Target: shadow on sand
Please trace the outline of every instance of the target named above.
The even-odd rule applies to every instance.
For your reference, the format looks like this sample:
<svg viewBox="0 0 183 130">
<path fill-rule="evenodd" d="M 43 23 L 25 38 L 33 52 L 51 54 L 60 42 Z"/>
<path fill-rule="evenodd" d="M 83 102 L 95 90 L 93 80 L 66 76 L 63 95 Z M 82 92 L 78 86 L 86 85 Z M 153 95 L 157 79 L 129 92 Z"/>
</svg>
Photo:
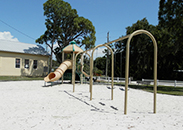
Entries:
<svg viewBox="0 0 183 130">
<path fill-rule="evenodd" d="M 77 97 L 66 91 L 63 92 L 65 93 L 72 97 L 85 104 L 91 107 L 92 107 L 91 111 L 95 111 L 105 113 L 110 113 L 108 112 L 103 109 L 101 109 L 83 100 Z M 112 108 L 114 110 L 118 111 L 118 109 L 116 107 L 112 106 L 109 107 Z M 105 106 L 106 106 L 104 103 L 100 102 L 99 103 L 100 105 Z"/>
</svg>

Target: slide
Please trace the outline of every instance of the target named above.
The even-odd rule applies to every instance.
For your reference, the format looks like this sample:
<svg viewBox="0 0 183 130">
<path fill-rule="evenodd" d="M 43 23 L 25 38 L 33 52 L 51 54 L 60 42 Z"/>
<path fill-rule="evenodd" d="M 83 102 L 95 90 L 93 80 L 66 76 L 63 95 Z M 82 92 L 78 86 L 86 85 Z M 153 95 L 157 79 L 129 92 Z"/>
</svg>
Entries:
<svg viewBox="0 0 183 130">
<path fill-rule="evenodd" d="M 60 64 L 60 65 L 55 71 L 50 73 L 51 74 L 46 75 L 48 76 L 44 78 L 44 81 L 47 82 L 53 82 L 61 78 L 64 73 L 68 68 L 72 66 L 72 60 L 65 60 L 64 62 Z"/>
</svg>

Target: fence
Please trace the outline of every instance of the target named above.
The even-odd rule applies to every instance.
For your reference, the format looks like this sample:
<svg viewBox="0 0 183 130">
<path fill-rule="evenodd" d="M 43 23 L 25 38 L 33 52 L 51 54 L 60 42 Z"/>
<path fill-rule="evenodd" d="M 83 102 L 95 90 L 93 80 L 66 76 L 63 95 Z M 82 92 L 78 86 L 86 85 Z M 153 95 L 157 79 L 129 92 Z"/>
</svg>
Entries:
<svg viewBox="0 0 183 130">
<path fill-rule="evenodd" d="M 94 82 L 94 84 L 110 84 L 112 79 L 111 77 L 99 76 L 95 76 L 92 78 L 97 79 L 97 82 Z M 123 83 L 125 82 L 125 78 L 119 77 L 114 77 L 114 82 L 120 83 L 124 82 Z M 84 76 L 83 78 L 83 83 L 89 83 L 89 81 L 87 81 L 87 78 L 86 80 Z M 129 78 L 129 82 L 130 84 L 132 80 L 130 79 L 132 78 Z"/>
<path fill-rule="evenodd" d="M 164 86 L 170 86 L 179 87 L 183 87 L 183 81 L 173 80 L 157 80 L 157 87 L 158 85 L 161 86 L 159 85 Z M 96 82 L 99 84 L 110 84 L 111 82 L 111 77 L 95 76 L 97 77 L 93 76 L 95 77 L 93 78 L 97 78 L 98 81 L 102 81 L 100 82 Z M 119 77 L 114 77 L 114 82 L 120 83 L 124 82 L 123 83 L 125 82 L 125 78 Z M 154 80 L 152 79 L 142 79 L 142 81 L 147 81 L 151 82 L 151 86 L 152 85 L 154 84 Z M 137 84 L 138 84 L 137 81 L 133 81 L 132 79 L 134 79 L 130 77 L 129 80 L 129 85 L 130 83 Z M 83 79 L 86 84 L 87 82 L 85 78 L 84 77 Z M 96 84 L 95 82 L 94 84 Z M 89 84 L 89 81 L 88 82 Z"/>
<path fill-rule="evenodd" d="M 170 86 L 179 87 L 183 87 L 183 81 L 173 80 L 157 80 L 157 87 L 159 85 L 166 86 Z M 153 85 L 154 81 L 153 79 L 142 79 L 142 81 L 148 81 L 152 82 Z"/>
</svg>

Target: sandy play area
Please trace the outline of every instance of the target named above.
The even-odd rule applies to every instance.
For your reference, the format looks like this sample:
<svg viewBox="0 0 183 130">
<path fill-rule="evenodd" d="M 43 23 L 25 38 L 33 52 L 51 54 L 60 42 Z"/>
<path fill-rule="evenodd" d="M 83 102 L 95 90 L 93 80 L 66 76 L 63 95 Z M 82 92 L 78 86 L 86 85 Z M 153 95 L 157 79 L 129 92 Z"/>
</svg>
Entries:
<svg viewBox="0 0 183 130">
<path fill-rule="evenodd" d="M 13 81 L 11 82 L 0 82 L 0 130 L 183 130 L 183 96 L 174 96 L 159 94 L 157 94 L 157 114 L 153 114 L 153 93 L 146 92 L 129 88 L 128 93 L 128 108 L 127 115 L 124 115 L 124 87 L 115 86 L 114 93 L 114 101 L 110 100 L 111 95 L 109 87 L 105 85 L 93 85 L 93 100 L 90 101 L 89 85 L 84 85 L 76 84 L 76 92 L 72 93 L 72 84 L 64 84 L 46 87 L 43 87 L 45 81 Z"/>
</svg>

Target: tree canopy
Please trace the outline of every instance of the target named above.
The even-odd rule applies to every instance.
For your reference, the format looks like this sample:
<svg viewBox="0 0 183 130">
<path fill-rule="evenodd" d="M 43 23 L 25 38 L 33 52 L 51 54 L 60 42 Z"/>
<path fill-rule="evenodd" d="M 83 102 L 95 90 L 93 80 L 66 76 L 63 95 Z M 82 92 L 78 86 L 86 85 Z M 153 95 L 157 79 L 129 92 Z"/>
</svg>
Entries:
<svg viewBox="0 0 183 130">
<path fill-rule="evenodd" d="M 182 0 L 160 0 L 159 5 L 159 24 L 156 26 L 149 24 L 146 18 L 139 20 L 131 26 L 126 27 L 126 35 L 130 34 L 137 30 L 142 29 L 146 30 L 153 34 L 157 42 L 158 48 L 158 79 L 171 79 L 182 80 L 183 74 L 178 71 L 183 69 L 183 60 L 182 62 L 183 54 L 183 4 Z M 143 35 L 138 35 L 133 37 L 130 44 L 130 76 L 134 77 L 134 79 L 149 78 L 153 78 L 153 45 L 151 40 L 147 35 L 141 34 Z M 114 71 L 115 76 L 122 76 L 119 68 L 123 67 L 122 70 L 122 75 L 124 78 L 125 69 L 126 47 L 127 39 L 115 43 L 115 55 L 116 59 L 115 66 L 115 73 Z M 100 65 L 99 68 L 100 70 Z"/>
<path fill-rule="evenodd" d="M 126 35 L 130 34 L 137 30 L 142 29 L 146 30 L 153 34 L 157 42 L 158 50 L 158 79 L 166 79 L 183 80 L 183 73 L 179 70 L 183 70 L 183 35 L 183 4 L 182 0 L 160 0 L 159 5 L 159 24 L 155 26 L 150 24 L 146 18 L 138 21 L 132 25 L 126 28 Z M 138 35 L 133 37 L 130 44 L 130 62 L 129 75 L 135 79 L 149 78 L 152 79 L 153 77 L 153 64 L 154 54 L 153 56 L 154 51 L 152 42 L 150 38 L 144 34 Z M 115 65 L 114 74 L 116 77 L 120 76 L 125 77 L 125 69 L 126 47 L 127 39 L 124 40 L 115 43 L 115 48 L 114 58 L 115 56 L 114 62 L 115 60 L 114 67 Z M 103 68 L 98 62 L 97 68 L 102 70 Z M 110 65 L 107 73 L 110 75 Z M 97 58 L 96 61 L 100 61 Z M 102 57 L 105 58 L 107 57 Z"/>
<path fill-rule="evenodd" d="M 134 36 L 131 41 L 130 46 L 130 76 L 134 77 L 137 79 L 144 77 L 150 78 L 153 77 L 152 68 L 153 70 L 153 45 L 151 40 L 148 36 L 141 34 L 143 35 Z M 146 30 L 153 33 L 156 27 L 152 25 L 149 24 L 146 18 L 145 18 L 141 20 L 139 20 L 131 26 L 128 26 L 126 29 L 126 35 L 130 34 L 137 30 L 142 29 Z M 122 53 L 123 67 L 123 77 L 124 75 L 126 52 L 126 48 L 127 38 L 126 40 L 120 41 L 115 44 L 116 52 L 120 52 Z M 121 54 L 116 54 L 116 59 L 120 59 Z M 120 63 L 115 63 L 118 65 L 120 65 Z M 119 60 L 116 62 L 120 62 Z M 115 69 L 119 69 L 119 67 L 117 68 Z M 116 70 L 118 71 L 120 70 Z"/>
<path fill-rule="evenodd" d="M 170 32 L 172 40 L 171 42 L 174 43 L 176 42 L 178 44 L 183 42 L 183 1 L 181 0 L 160 0 L 159 7 L 159 18 L 158 16 L 159 21 L 159 25 L 160 27 L 168 29 L 169 33 Z"/>
<path fill-rule="evenodd" d="M 44 34 L 39 37 L 36 41 L 37 43 L 41 44 L 45 43 L 51 50 L 56 56 L 57 56 L 65 46 L 69 45 L 69 42 L 75 40 L 77 44 L 81 47 L 83 46 L 86 49 L 94 47 L 96 39 L 95 34 L 95 28 L 90 20 L 87 19 L 78 15 L 76 9 L 72 9 L 71 5 L 69 3 L 62 0 L 47 0 L 43 5 L 44 12 L 44 16 L 46 16 L 45 22 L 46 28 L 47 29 Z M 54 50 L 53 44 L 57 43 L 57 46 Z M 59 61 L 59 56 L 57 58 Z"/>
<path fill-rule="evenodd" d="M 174 78 L 178 79 L 182 79 L 183 76 L 179 73 L 174 73 L 178 70 L 183 70 L 183 60 L 182 62 L 183 54 L 183 1 L 181 0 L 160 0 L 159 5 L 159 15 L 158 19 L 159 19 L 158 29 L 164 32 L 165 32 L 163 38 L 162 36 L 160 40 L 165 49 L 162 49 L 162 53 L 163 57 L 159 60 L 165 61 L 164 62 L 162 69 L 165 71 L 163 73 L 172 79 Z"/>
</svg>

